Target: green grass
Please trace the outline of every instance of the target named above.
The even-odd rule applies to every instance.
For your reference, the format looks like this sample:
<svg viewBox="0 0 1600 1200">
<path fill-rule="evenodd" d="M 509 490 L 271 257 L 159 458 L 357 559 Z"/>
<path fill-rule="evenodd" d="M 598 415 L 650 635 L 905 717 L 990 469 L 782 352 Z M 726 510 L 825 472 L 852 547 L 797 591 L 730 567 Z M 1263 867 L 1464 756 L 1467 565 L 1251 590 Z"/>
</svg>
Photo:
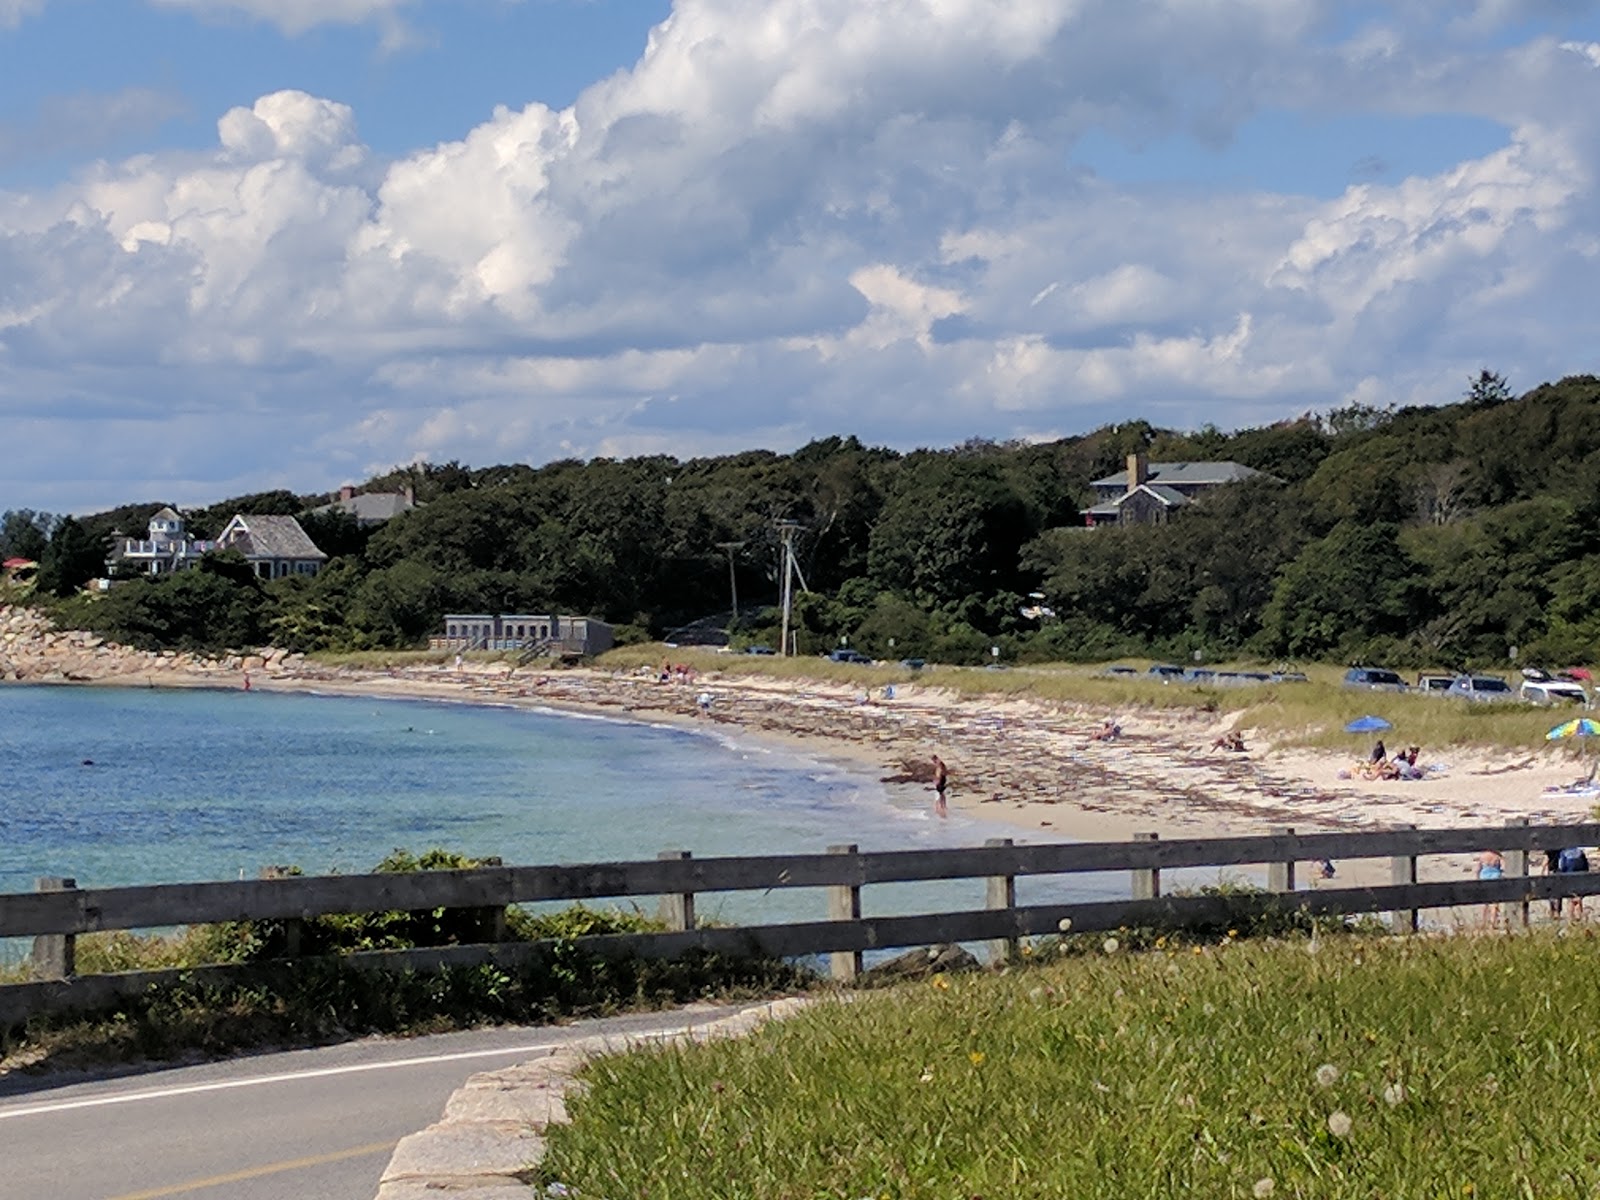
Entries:
<svg viewBox="0 0 1600 1200">
<path fill-rule="evenodd" d="M 1295 940 L 1077 958 L 1008 974 L 943 977 L 845 1005 L 826 1004 L 741 1041 L 600 1059 L 585 1072 L 590 1089 L 571 1103 L 575 1123 L 552 1131 L 539 1181 L 564 1183 L 576 1198 L 670 1197 L 674 1200 L 784 1200 L 951 1197 L 991 1200 L 1264 1196 L 1322 1198 L 1590 1197 L 1600 1192 L 1600 1047 L 1591 1016 L 1600 978 L 1600 946 L 1588 932 L 1557 936 Z"/>
</svg>

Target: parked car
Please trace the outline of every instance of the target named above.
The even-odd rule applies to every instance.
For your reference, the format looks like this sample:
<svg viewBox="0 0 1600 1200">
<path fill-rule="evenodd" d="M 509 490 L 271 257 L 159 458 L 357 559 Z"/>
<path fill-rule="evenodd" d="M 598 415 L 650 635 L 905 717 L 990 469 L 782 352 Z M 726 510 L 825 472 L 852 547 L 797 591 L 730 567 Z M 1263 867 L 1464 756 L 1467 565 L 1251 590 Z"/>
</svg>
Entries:
<svg viewBox="0 0 1600 1200">
<path fill-rule="evenodd" d="M 1285 672 L 1277 672 L 1272 677 L 1272 682 L 1289 683 L 1301 683 L 1308 682 L 1308 678 L 1303 672 L 1295 671 L 1289 671 Z"/>
<path fill-rule="evenodd" d="M 1446 693 L 1456 677 L 1450 674 L 1425 672 L 1418 675 L 1415 688 L 1420 693 L 1431 695 L 1442 695 Z"/>
<path fill-rule="evenodd" d="M 857 663 L 870 665 L 873 660 L 860 652 L 848 647 L 843 647 L 833 650 L 828 656 L 830 661 L 838 663 Z"/>
<path fill-rule="evenodd" d="M 1406 692 L 1408 688 L 1402 677 L 1396 672 L 1387 669 L 1366 667 L 1353 667 L 1346 672 L 1342 682 L 1345 687 L 1377 691 Z"/>
<path fill-rule="evenodd" d="M 907 658 L 900 661 L 901 667 L 911 671 L 921 671 L 926 665 L 926 660 L 921 658 Z"/>
<path fill-rule="evenodd" d="M 761 644 L 754 644 L 747 647 L 744 652 L 746 655 L 769 656 L 775 655 L 775 651 L 772 647 Z"/>
<path fill-rule="evenodd" d="M 1473 701 L 1514 701 L 1518 695 L 1503 677 L 1491 675 L 1478 675 L 1464 674 L 1454 679 L 1445 694 L 1451 697 L 1462 698 Z"/>
<path fill-rule="evenodd" d="M 1164 682 L 1174 679 L 1181 679 L 1184 673 L 1184 667 L 1170 664 L 1155 664 L 1148 669 L 1148 674 L 1158 677 Z"/>
<path fill-rule="evenodd" d="M 1526 702 L 1541 705 L 1574 703 L 1587 708 L 1590 704 L 1590 695 L 1581 684 L 1570 680 L 1547 677 L 1543 679 L 1524 679 L 1518 690 L 1519 697 Z"/>
<path fill-rule="evenodd" d="M 1126 665 L 1113 665 L 1106 668 L 1104 674 L 1111 676 L 1132 676 L 1138 673 L 1135 667 Z"/>
</svg>

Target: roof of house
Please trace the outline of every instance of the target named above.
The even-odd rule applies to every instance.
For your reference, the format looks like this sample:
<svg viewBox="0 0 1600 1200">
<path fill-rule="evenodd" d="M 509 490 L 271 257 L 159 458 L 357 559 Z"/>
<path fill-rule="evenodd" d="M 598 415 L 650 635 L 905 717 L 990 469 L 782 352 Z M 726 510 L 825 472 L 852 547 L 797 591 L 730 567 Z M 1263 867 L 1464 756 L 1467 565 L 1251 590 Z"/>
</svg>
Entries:
<svg viewBox="0 0 1600 1200">
<path fill-rule="evenodd" d="M 1104 502 L 1086 510 L 1089 515 L 1096 517 L 1115 517 L 1120 516 L 1122 506 L 1131 496 L 1142 492 L 1152 496 L 1168 508 L 1182 507 L 1191 503 L 1191 498 L 1171 487 L 1159 484 L 1145 484 L 1113 500 Z"/>
<path fill-rule="evenodd" d="M 169 506 L 165 506 L 152 515 L 151 520 L 181 521 L 182 517 L 176 510 Z"/>
<path fill-rule="evenodd" d="M 359 494 L 318 507 L 312 511 L 318 513 L 341 511 L 349 514 L 360 522 L 376 522 L 389 520 L 411 509 L 414 505 L 404 492 L 376 492 Z"/>
<path fill-rule="evenodd" d="M 12 557 L 0 562 L 0 569 L 12 570 L 37 567 L 37 562 L 23 557 Z"/>
<path fill-rule="evenodd" d="M 230 522 L 230 526 L 236 523 L 244 530 L 245 536 L 232 541 L 231 547 L 239 550 L 248 557 L 307 560 L 325 560 L 328 556 L 316 547 L 295 518 L 281 515 L 246 515 L 238 514 Z"/>
<path fill-rule="evenodd" d="M 1148 467 L 1146 482 L 1167 485 L 1217 485 L 1245 480 L 1261 473 L 1254 469 L 1232 461 L 1218 462 L 1152 462 Z M 1124 470 L 1113 475 L 1092 481 L 1091 486 L 1097 488 L 1128 487 L 1128 472 Z"/>
</svg>

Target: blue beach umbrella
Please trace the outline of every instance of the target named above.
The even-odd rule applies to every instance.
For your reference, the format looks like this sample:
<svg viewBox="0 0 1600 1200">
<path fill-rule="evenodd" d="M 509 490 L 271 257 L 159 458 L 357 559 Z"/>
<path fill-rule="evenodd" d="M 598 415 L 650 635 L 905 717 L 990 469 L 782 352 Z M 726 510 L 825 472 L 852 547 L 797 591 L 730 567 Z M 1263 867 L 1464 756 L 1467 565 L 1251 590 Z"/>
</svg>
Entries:
<svg viewBox="0 0 1600 1200">
<path fill-rule="evenodd" d="M 1379 732 L 1391 729 L 1393 725 L 1384 718 L 1373 715 L 1366 715 L 1351 721 L 1345 727 L 1345 731 L 1349 733 L 1364 733 Z"/>
</svg>

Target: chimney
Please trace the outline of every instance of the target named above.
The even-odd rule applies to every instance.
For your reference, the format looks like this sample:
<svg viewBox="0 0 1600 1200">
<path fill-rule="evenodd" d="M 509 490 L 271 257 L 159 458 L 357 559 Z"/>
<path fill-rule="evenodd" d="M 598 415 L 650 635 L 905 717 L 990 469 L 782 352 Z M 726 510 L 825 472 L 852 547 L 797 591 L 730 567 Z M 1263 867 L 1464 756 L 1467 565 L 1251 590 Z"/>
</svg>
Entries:
<svg viewBox="0 0 1600 1200">
<path fill-rule="evenodd" d="M 1127 455 L 1127 490 L 1132 491 L 1149 480 L 1148 461 L 1143 453 L 1138 452 Z"/>
<path fill-rule="evenodd" d="M 402 490 L 407 508 L 415 507 L 415 495 L 413 485 L 408 482 Z"/>
<path fill-rule="evenodd" d="M 355 489 L 353 485 L 344 485 L 340 487 L 339 496 L 339 501 L 344 502 L 352 500 L 355 494 Z"/>
</svg>

